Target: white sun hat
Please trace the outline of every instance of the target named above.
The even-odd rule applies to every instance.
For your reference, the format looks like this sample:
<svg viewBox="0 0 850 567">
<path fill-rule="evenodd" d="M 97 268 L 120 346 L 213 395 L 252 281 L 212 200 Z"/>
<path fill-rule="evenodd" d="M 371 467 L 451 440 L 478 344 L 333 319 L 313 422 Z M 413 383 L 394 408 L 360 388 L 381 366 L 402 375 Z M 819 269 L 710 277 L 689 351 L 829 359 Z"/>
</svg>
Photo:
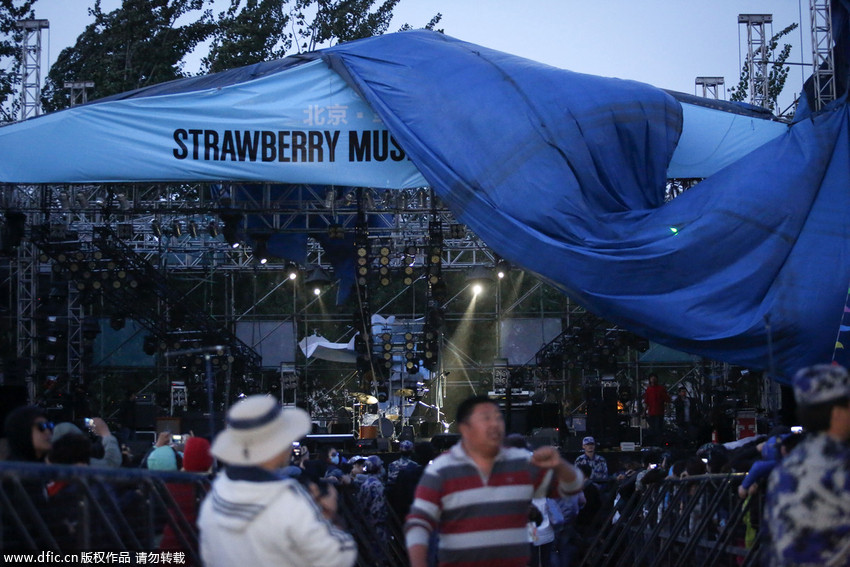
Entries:
<svg viewBox="0 0 850 567">
<path fill-rule="evenodd" d="M 231 407 L 227 414 L 225 430 L 217 435 L 211 449 L 211 453 L 220 460 L 232 465 L 254 465 L 262 463 L 291 448 L 293 442 L 308 434 L 312 427 L 311 418 L 307 412 L 298 408 L 282 408 L 274 396 L 254 395 L 243 399 Z"/>
</svg>

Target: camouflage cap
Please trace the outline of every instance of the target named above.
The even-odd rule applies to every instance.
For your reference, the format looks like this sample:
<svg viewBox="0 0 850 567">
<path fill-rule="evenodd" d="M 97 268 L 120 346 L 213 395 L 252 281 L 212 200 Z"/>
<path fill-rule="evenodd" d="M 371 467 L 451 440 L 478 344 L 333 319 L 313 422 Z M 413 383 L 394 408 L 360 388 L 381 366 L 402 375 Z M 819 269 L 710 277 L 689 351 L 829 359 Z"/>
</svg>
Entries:
<svg viewBox="0 0 850 567">
<path fill-rule="evenodd" d="M 850 375 L 844 367 L 836 364 L 818 364 L 799 370 L 793 380 L 794 393 L 797 404 L 805 406 L 827 402 L 844 397 L 850 396 Z"/>
</svg>

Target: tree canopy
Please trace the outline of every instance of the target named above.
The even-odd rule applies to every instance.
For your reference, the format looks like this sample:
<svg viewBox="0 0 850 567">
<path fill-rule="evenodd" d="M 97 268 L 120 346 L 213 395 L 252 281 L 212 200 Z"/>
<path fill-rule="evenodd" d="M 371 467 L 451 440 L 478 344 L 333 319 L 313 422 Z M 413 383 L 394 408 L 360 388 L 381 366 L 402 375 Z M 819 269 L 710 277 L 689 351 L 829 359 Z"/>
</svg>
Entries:
<svg viewBox="0 0 850 567">
<path fill-rule="evenodd" d="M 206 55 L 201 58 L 201 72 L 215 72 L 277 58 L 386 32 L 396 7 L 401 0 L 231 0 L 225 11 L 213 14 L 214 0 L 123 0 L 121 7 L 109 13 L 102 11 L 100 0 L 88 12 L 95 19 L 77 39 L 76 44 L 63 50 L 50 70 L 41 96 L 45 111 L 54 111 L 71 105 L 70 92 L 63 87 L 67 81 L 92 81 L 96 86 L 86 94 L 90 100 L 187 76 L 184 68 L 188 55 L 206 50 Z M 442 17 L 437 13 L 425 27 L 433 29 Z M 412 27 L 405 23 L 402 30 Z"/>
<path fill-rule="evenodd" d="M 123 0 L 122 7 L 108 13 L 102 12 L 100 0 L 96 0 L 89 12 L 95 19 L 78 38 L 76 44 L 62 51 L 49 71 L 42 99 L 45 110 L 51 111 L 70 106 L 70 96 L 63 86 L 66 81 L 92 81 L 96 85 L 89 94 L 90 98 L 97 98 L 183 77 L 182 62 L 187 54 L 209 37 L 214 28 L 211 11 L 201 11 L 208 0 Z M 198 14 L 194 20 L 184 24 L 177 24 L 193 13 Z"/>
</svg>

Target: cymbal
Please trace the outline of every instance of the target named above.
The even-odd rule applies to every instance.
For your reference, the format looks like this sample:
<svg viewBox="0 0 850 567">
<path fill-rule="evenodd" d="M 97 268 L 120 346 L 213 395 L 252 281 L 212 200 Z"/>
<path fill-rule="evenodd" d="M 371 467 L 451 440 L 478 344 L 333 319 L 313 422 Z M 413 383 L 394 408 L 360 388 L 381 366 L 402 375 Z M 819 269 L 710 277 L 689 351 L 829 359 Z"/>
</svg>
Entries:
<svg viewBox="0 0 850 567">
<path fill-rule="evenodd" d="M 395 394 L 399 396 L 406 397 L 413 396 L 415 393 L 415 391 L 411 389 L 400 389 L 395 391 Z"/>
<path fill-rule="evenodd" d="M 353 412 L 353 409 L 354 408 L 345 406 L 345 407 L 342 408 L 344 411 Z"/>
<path fill-rule="evenodd" d="M 376 404 L 378 401 L 376 397 L 365 393 L 359 392 L 351 392 L 351 397 L 362 403 L 369 405 Z"/>
</svg>

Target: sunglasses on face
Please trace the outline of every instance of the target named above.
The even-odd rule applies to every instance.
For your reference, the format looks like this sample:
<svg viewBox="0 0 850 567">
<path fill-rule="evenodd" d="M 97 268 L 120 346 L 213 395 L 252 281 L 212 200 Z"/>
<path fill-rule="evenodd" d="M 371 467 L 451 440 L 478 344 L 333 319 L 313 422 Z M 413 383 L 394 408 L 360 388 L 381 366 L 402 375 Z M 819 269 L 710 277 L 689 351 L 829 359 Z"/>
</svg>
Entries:
<svg viewBox="0 0 850 567">
<path fill-rule="evenodd" d="M 47 422 L 38 422 L 33 425 L 41 432 L 43 432 L 47 430 L 53 431 L 54 427 L 55 426 L 53 422 L 45 421 Z"/>
</svg>

